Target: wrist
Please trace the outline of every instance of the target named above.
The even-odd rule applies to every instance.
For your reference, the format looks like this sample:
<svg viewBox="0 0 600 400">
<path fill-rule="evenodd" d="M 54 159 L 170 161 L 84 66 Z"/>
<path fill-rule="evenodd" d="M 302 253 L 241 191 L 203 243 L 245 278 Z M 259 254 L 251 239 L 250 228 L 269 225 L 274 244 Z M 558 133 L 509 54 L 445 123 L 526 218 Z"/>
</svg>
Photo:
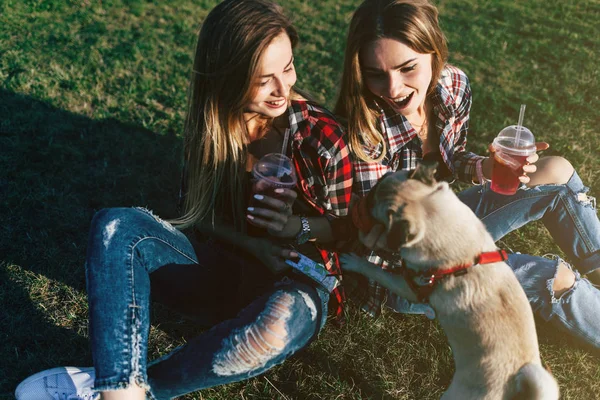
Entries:
<svg viewBox="0 0 600 400">
<path fill-rule="evenodd" d="M 484 172 L 486 168 L 485 163 L 488 158 L 481 158 L 476 161 L 472 175 L 472 183 L 475 184 L 483 184 L 489 180 L 486 176 L 485 172 Z"/>
<path fill-rule="evenodd" d="M 300 218 L 299 216 L 300 224 L 300 228 L 295 237 L 296 238 L 296 242 L 299 246 L 300 245 L 305 243 L 311 239 L 311 229 L 310 224 L 307 217 L 301 216 Z"/>
<path fill-rule="evenodd" d="M 286 233 L 285 238 L 290 239 L 295 239 L 299 233 L 302 229 L 302 226 L 301 217 L 296 215 L 292 215 L 288 220 L 288 228 L 286 229 Z"/>
<path fill-rule="evenodd" d="M 249 253 L 253 254 L 255 253 L 256 245 L 256 238 L 247 235 L 243 235 L 238 242 L 241 249 Z"/>
</svg>

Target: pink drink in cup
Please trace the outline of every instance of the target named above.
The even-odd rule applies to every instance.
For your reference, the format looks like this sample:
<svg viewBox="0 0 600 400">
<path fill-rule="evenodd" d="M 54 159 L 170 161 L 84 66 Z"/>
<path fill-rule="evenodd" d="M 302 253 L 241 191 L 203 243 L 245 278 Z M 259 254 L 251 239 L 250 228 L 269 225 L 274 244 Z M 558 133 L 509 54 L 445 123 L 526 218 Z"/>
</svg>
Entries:
<svg viewBox="0 0 600 400">
<path fill-rule="evenodd" d="M 519 178 L 523 173 L 523 165 L 525 165 L 527 157 L 535 153 L 536 149 L 534 137 L 530 130 L 522 126 L 512 125 L 503 129 L 493 141 L 494 152 L 491 188 L 494 192 L 505 195 L 510 195 L 515 194 L 520 184 Z"/>
<path fill-rule="evenodd" d="M 252 171 L 253 178 L 252 195 L 257 194 L 263 194 L 272 197 L 278 197 L 273 191 L 278 188 L 286 188 L 291 189 L 295 187 L 297 181 L 294 167 L 291 159 L 284 155 L 279 153 L 271 153 L 262 157 L 259 161 L 254 164 Z M 256 206 L 253 196 L 249 204 Z"/>
</svg>

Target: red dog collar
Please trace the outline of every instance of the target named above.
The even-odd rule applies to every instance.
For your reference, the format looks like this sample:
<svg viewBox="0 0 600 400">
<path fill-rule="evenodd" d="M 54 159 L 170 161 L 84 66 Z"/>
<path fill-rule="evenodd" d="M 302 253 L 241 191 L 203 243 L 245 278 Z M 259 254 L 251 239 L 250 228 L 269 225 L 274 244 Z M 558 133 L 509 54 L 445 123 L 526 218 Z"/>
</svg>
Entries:
<svg viewBox="0 0 600 400">
<path fill-rule="evenodd" d="M 430 296 L 436 284 L 440 280 L 451 275 L 458 276 L 466 274 L 469 268 L 475 265 L 482 264 L 488 264 L 507 260 L 508 256 L 505 250 L 499 250 L 491 252 L 485 252 L 476 257 L 473 263 L 460 265 L 455 266 L 441 271 L 437 270 L 428 270 L 424 272 L 417 272 L 406 267 L 402 267 L 402 274 L 420 302 L 424 303 L 428 302 Z"/>
</svg>

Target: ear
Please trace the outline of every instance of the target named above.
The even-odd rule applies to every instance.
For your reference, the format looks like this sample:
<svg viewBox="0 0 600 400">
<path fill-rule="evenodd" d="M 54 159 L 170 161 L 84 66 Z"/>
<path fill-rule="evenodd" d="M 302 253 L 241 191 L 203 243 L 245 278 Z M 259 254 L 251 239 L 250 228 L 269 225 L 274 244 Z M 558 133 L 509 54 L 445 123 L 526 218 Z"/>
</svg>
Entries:
<svg viewBox="0 0 600 400">
<path fill-rule="evenodd" d="M 394 220 L 394 215 L 391 211 L 388 216 L 389 218 L 389 227 L 386 238 L 387 242 L 387 247 L 394 250 L 399 249 L 402 247 L 409 247 L 421 240 L 424 236 L 424 226 L 416 220 L 414 220 L 407 215 L 403 215 L 403 217 Z"/>
<path fill-rule="evenodd" d="M 428 185 L 432 185 L 436 182 L 435 178 L 435 174 L 437 170 L 438 162 L 436 161 L 420 161 L 417 166 L 413 173 L 410 177 L 412 179 L 418 180 Z"/>
<path fill-rule="evenodd" d="M 384 174 L 369 191 L 366 196 L 367 200 L 367 205 L 369 209 L 373 209 L 375 205 L 376 201 L 376 193 L 379 188 L 380 184 L 387 178 L 390 176 L 394 175 L 394 172 L 390 171 Z"/>
</svg>

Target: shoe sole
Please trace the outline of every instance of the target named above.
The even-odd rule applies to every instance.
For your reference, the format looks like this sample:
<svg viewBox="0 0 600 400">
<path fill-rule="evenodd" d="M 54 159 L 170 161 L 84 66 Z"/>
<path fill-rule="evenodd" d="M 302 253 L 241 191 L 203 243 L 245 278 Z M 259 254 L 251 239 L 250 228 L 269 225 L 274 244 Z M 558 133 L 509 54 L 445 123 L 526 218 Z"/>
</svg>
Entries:
<svg viewBox="0 0 600 400">
<path fill-rule="evenodd" d="M 15 396 L 17 400 L 19 399 L 21 394 L 19 393 L 22 388 L 28 384 L 51 375 L 68 372 L 67 373 L 89 372 L 93 372 L 95 368 L 91 367 L 80 368 L 76 367 L 58 367 L 42 371 L 35 374 L 27 378 L 20 383 L 15 390 Z"/>
</svg>

